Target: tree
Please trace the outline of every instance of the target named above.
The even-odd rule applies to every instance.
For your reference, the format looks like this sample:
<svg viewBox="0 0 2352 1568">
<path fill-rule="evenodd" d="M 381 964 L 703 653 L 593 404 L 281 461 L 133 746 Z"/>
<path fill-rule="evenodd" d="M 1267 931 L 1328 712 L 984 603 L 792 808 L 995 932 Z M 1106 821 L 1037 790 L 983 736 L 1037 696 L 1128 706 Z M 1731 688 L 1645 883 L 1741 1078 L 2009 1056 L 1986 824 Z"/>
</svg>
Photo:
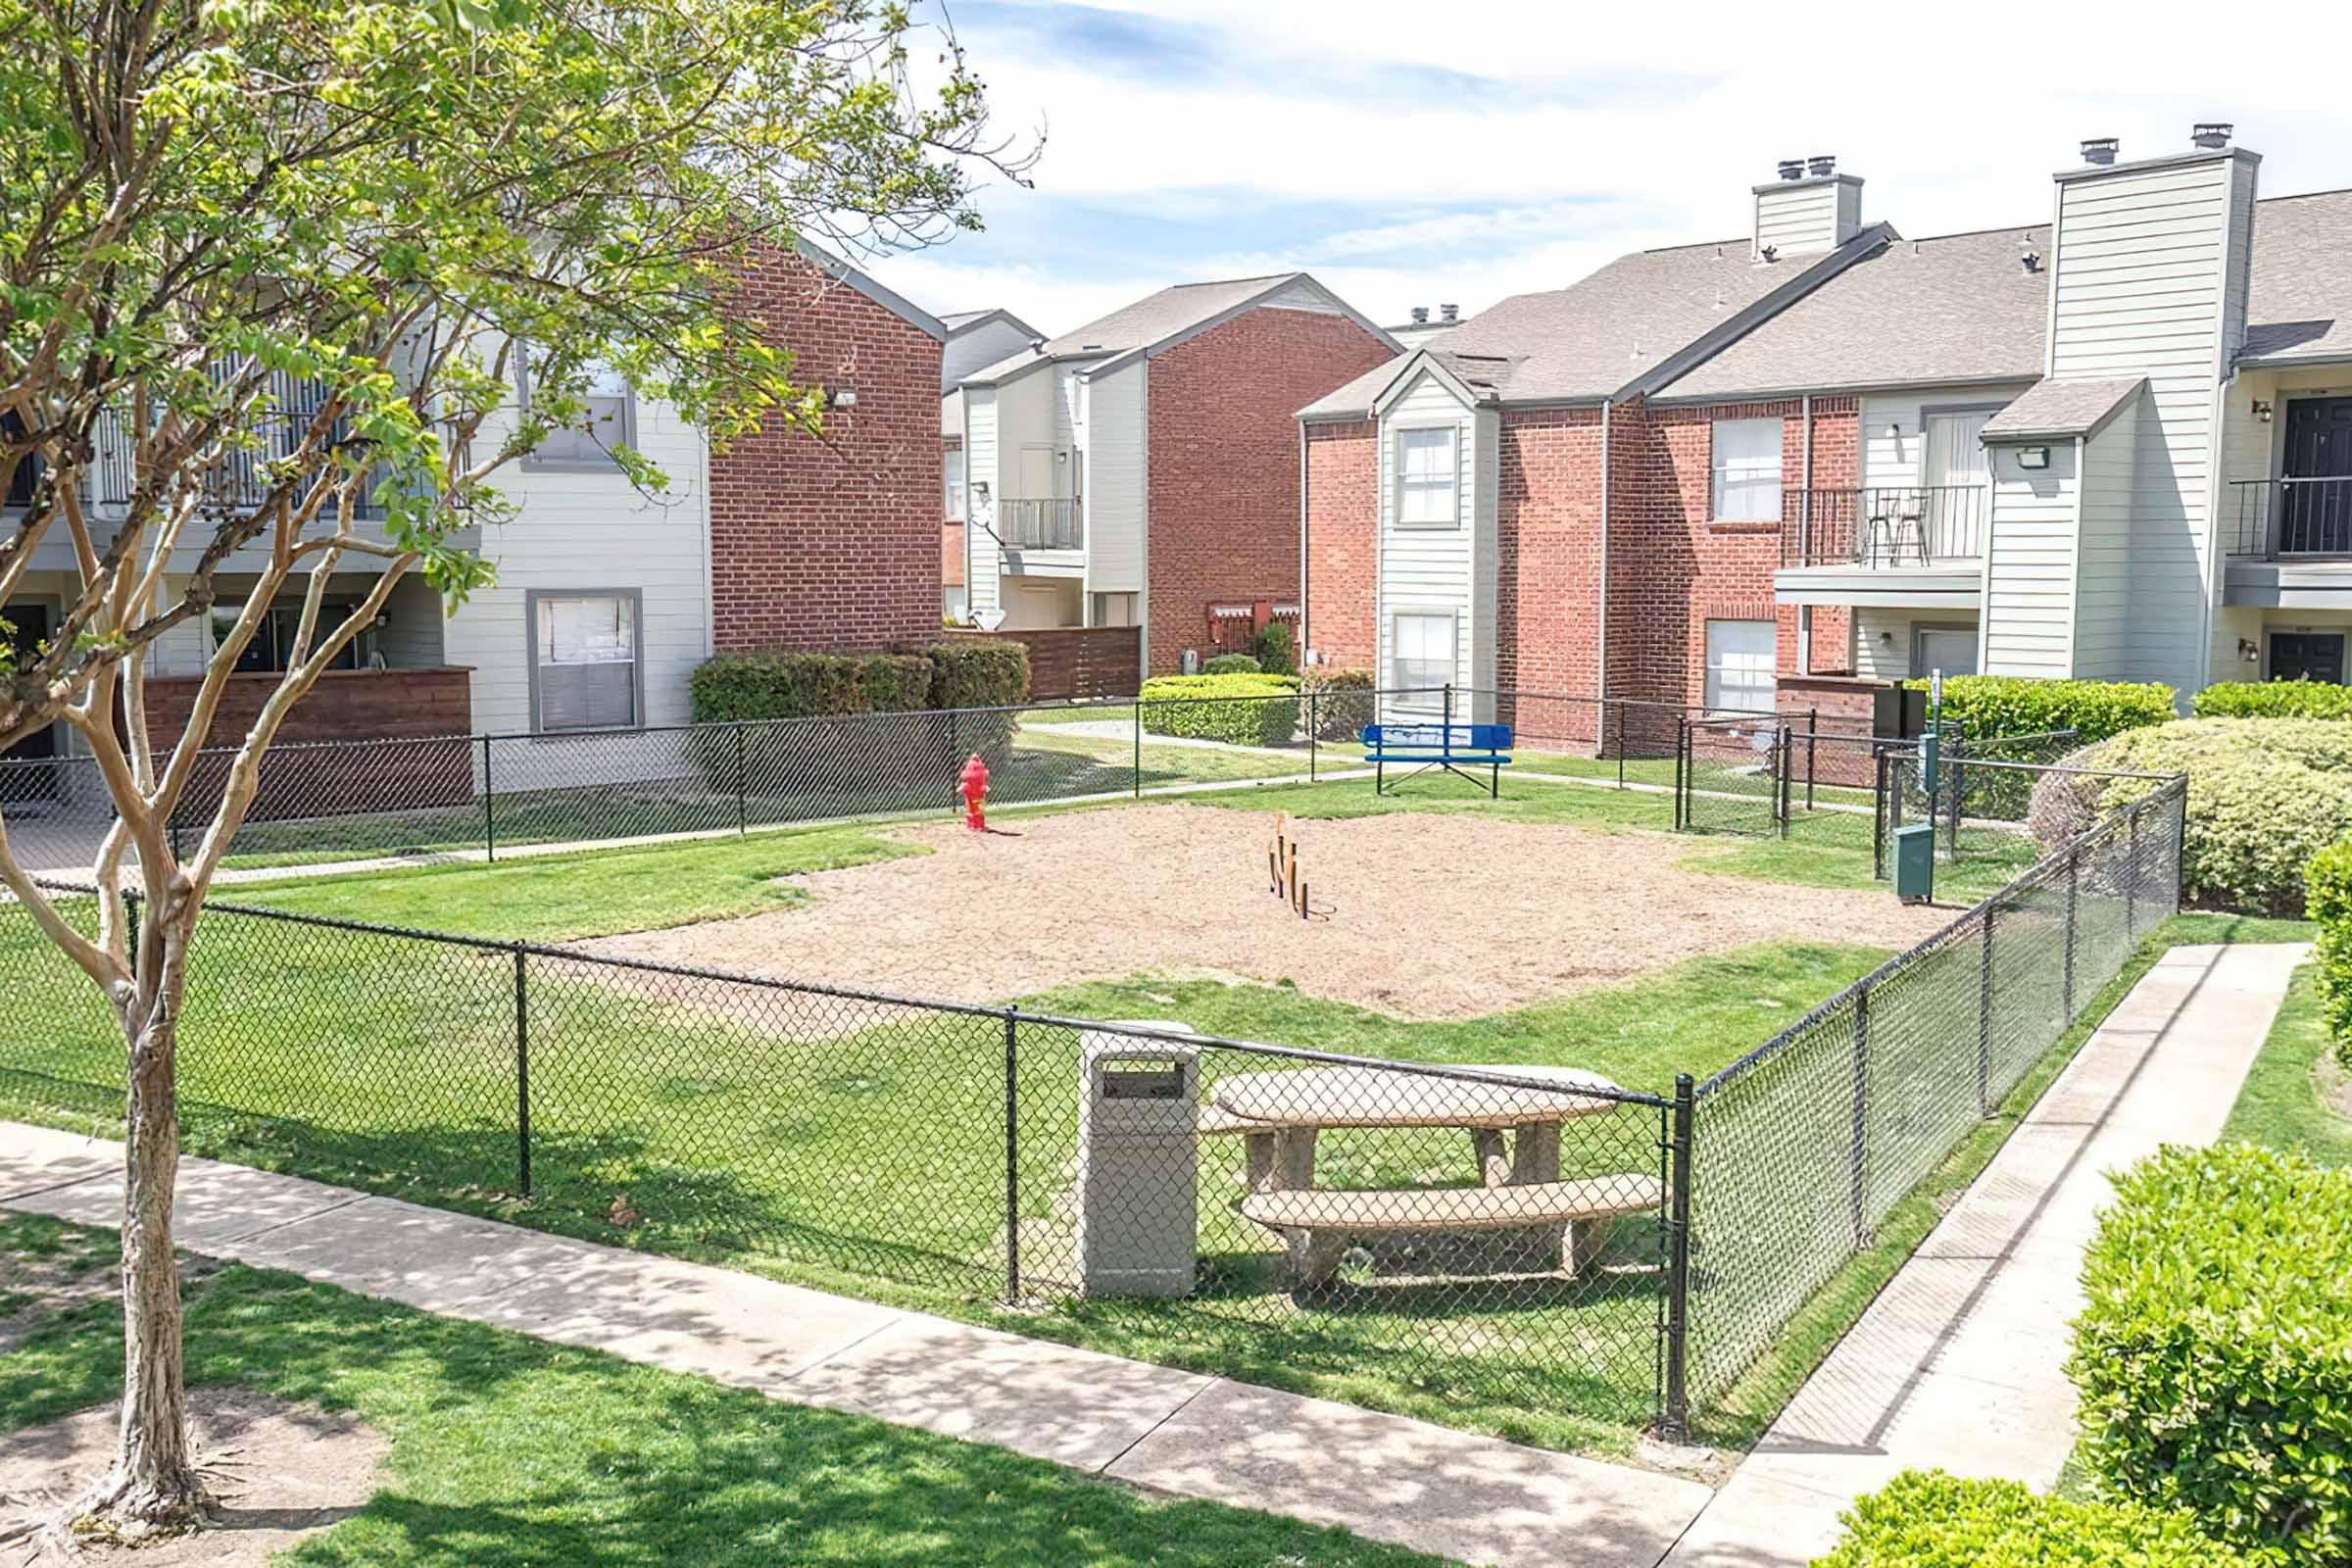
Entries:
<svg viewBox="0 0 2352 1568">
<path fill-rule="evenodd" d="M 75 1512 L 127 1535 L 196 1523 L 208 1502 L 188 1450 L 172 1230 L 177 1030 L 195 922 L 286 713 L 413 570 L 454 602 L 490 577 L 459 533 L 509 514 L 496 478 L 556 428 L 593 429 L 584 390 L 611 369 L 723 441 L 766 418 L 821 432 L 821 400 L 726 298 L 749 249 L 811 228 L 850 242 L 925 243 L 978 223 L 969 198 L 980 173 L 1024 167 L 989 136 L 983 90 L 945 30 L 934 53 L 902 5 L 860 0 L 0 0 L 0 469 L 26 504 L 0 553 L 0 606 L 43 561 L 69 561 L 64 615 L 44 642 L 0 658 L 0 748 L 61 723 L 95 761 L 119 818 L 95 856 L 96 930 L 77 929 L 0 838 L 0 883 L 106 997 L 128 1050 L 122 1275 L 127 1365 L 119 1453 Z M 300 595 L 279 679 L 219 776 L 190 791 L 228 678 L 281 594 Z M 213 642 L 182 735 L 168 749 L 149 745 L 143 681 L 153 645 L 188 621 Z M 359 605 L 338 617 L 325 603 L 329 575 L 358 565 L 377 572 Z M 168 824 L 209 805 L 210 822 L 181 856 Z M 614 459 L 644 488 L 665 481 L 640 455 L 616 448 Z"/>
</svg>

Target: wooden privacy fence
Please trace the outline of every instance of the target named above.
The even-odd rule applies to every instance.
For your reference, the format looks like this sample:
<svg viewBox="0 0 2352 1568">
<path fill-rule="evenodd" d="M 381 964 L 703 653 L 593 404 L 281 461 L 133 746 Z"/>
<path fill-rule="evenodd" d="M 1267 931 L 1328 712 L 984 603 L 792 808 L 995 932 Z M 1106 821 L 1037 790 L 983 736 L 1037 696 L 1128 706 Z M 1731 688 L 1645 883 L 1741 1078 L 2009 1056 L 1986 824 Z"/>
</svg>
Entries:
<svg viewBox="0 0 2352 1568">
<path fill-rule="evenodd" d="M 1141 627 L 1062 627 L 954 633 L 960 638 L 1018 641 L 1028 649 L 1031 670 L 1030 701 L 1039 702 L 1137 696 L 1142 678 Z"/>
</svg>

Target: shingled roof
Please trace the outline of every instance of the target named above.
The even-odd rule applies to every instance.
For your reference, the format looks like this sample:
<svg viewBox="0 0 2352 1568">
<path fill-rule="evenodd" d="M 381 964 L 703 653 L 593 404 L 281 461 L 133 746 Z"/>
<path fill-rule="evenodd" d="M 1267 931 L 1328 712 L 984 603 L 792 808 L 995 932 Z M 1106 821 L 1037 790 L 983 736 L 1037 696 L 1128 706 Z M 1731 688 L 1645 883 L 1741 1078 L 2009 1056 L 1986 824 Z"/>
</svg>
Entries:
<svg viewBox="0 0 2352 1568">
<path fill-rule="evenodd" d="M 966 376 L 966 384 L 990 384 L 1049 361 L 1106 358 L 1152 348 L 1209 324 L 1302 282 L 1371 331 L 1385 337 L 1380 328 L 1351 310 L 1305 272 L 1297 271 L 1250 277 L 1173 285 L 1047 341 L 1041 348 L 1022 352 Z"/>
<path fill-rule="evenodd" d="M 2352 359 L 2352 190 L 2263 200 L 2256 206 L 2247 336 L 2239 361 L 2278 365 Z"/>
</svg>

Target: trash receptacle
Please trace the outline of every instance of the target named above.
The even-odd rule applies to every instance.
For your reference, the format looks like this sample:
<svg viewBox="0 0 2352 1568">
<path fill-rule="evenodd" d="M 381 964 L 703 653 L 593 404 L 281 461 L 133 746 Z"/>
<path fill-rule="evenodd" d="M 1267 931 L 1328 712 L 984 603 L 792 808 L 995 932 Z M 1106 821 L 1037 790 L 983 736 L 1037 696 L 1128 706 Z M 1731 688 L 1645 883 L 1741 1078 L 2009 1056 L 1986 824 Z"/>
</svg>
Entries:
<svg viewBox="0 0 2352 1568">
<path fill-rule="evenodd" d="M 1198 1250 L 1198 1049 L 1172 1042 L 1087 1031 L 1081 1037 L 1076 1243 L 1082 1290 L 1086 1296 L 1179 1297 L 1194 1289 Z M 1172 1034 L 1193 1033 L 1185 1024 L 1156 1020 L 1122 1020 Z"/>
<path fill-rule="evenodd" d="M 1931 901 L 1934 894 L 1935 839 L 1936 828 L 1931 821 L 1901 825 L 1892 832 L 1894 888 L 1899 900 L 1908 903 L 1919 903 Z"/>
</svg>

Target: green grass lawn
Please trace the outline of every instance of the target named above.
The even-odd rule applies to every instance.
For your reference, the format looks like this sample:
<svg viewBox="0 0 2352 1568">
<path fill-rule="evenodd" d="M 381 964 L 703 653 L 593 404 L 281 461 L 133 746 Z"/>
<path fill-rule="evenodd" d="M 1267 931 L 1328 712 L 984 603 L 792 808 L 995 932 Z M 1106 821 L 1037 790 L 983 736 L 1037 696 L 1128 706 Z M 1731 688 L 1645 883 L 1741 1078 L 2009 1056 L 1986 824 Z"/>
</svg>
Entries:
<svg viewBox="0 0 2352 1568">
<path fill-rule="evenodd" d="M 189 1385 L 233 1385 L 363 1419 L 390 1446 L 379 1488 L 361 1510 L 292 1551 L 289 1564 L 395 1568 L 663 1568 L 667 1565 L 991 1565 L 995 1568 L 1278 1564 L 1402 1568 L 1439 1559 L 1364 1542 L 1344 1532 L 1213 1503 L 1160 1499 L 996 1448 L 770 1399 L 755 1393 L 396 1306 L 285 1275 L 230 1265 L 189 1286 L 186 1339 Z M 105 1299 L 53 1314 L 0 1363 L 0 1439 L 119 1396 L 123 1367 L 119 1307 Z M 112 1237 L 26 1216 L 0 1216 L 0 1273 L 14 1258 L 104 1250 Z M 266 1507 L 267 1478 L 247 1478 Z"/>
<path fill-rule="evenodd" d="M 2231 1110 L 2222 1138 L 2301 1152 L 2321 1163 L 2352 1166 L 2352 1120 L 2323 1099 L 2323 1092 L 2331 1092 L 2342 1105 L 2346 1074 L 2328 1058 L 2331 1047 L 2315 988 L 2313 967 L 2306 965 L 2297 971 L 2290 991 Z"/>
</svg>

